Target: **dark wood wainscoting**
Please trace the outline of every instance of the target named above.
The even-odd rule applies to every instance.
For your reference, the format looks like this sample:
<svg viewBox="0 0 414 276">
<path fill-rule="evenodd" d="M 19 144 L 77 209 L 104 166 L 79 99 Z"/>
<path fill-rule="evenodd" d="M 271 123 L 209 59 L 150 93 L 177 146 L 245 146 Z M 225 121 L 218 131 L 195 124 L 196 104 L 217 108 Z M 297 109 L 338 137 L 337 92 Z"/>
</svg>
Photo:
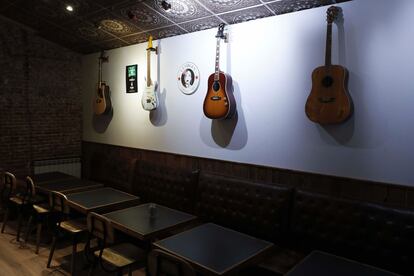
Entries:
<svg viewBox="0 0 414 276">
<path fill-rule="evenodd" d="M 276 184 L 287 185 L 331 195 L 351 199 L 355 199 L 384 204 L 391 206 L 407 208 L 414 208 L 414 187 L 409 187 L 388 183 L 384 183 L 339 177 L 305 172 L 225 161 L 154 151 L 82 141 L 82 174 L 84 178 L 97 180 L 111 186 L 131 192 L 131 180 L 135 162 L 142 160 L 165 166 L 194 170 L 199 169 L 234 177 L 259 181 L 269 185 Z"/>
</svg>

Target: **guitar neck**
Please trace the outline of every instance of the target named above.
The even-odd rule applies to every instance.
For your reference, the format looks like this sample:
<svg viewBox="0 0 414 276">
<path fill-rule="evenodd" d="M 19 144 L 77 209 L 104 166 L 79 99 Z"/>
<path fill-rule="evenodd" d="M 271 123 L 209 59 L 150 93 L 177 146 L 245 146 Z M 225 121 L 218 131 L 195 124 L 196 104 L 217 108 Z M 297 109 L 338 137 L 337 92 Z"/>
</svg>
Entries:
<svg viewBox="0 0 414 276">
<path fill-rule="evenodd" d="M 98 78 L 98 85 L 101 86 L 102 80 L 102 60 L 103 59 L 99 58 L 99 63 Z"/>
<path fill-rule="evenodd" d="M 328 23 L 327 26 L 327 30 L 326 45 L 325 62 L 325 66 L 330 66 L 331 64 L 332 43 L 332 23 Z"/>
<path fill-rule="evenodd" d="M 151 69 L 150 60 L 150 51 L 148 48 L 147 53 L 147 86 L 148 88 L 151 84 L 151 80 L 150 73 Z"/>
<path fill-rule="evenodd" d="M 214 80 L 217 81 L 219 80 L 219 72 L 220 72 L 219 68 L 220 52 L 220 38 L 217 38 L 216 50 L 216 54 L 215 69 L 215 73 Z"/>
</svg>

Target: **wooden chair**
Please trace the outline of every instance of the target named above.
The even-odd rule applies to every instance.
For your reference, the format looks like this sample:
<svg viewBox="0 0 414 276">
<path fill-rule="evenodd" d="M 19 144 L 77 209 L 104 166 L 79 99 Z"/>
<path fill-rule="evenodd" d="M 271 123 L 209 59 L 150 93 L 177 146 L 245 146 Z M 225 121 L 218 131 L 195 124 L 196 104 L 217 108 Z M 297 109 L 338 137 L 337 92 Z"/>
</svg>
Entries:
<svg viewBox="0 0 414 276">
<path fill-rule="evenodd" d="M 26 190 L 21 194 L 15 194 L 16 188 L 16 179 L 14 175 L 10 173 L 6 172 L 4 175 L 5 179 L 5 186 L 9 191 L 9 198 L 6 210 L 1 232 L 3 233 L 7 224 L 9 216 L 10 209 L 14 207 L 17 209 L 18 215 L 18 222 L 17 235 L 16 240 L 20 242 L 20 235 L 22 227 L 23 221 L 23 216 L 28 213 L 33 204 L 42 200 L 35 196 L 35 190 L 33 189 L 32 182 L 33 182 L 30 177 L 26 177 Z"/>
<path fill-rule="evenodd" d="M 88 228 L 91 238 L 94 237 L 98 239 L 98 249 L 94 253 L 95 258 L 92 266 L 90 272 L 91 275 L 98 261 L 103 270 L 110 273 L 117 272 L 117 275 L 123 275 L 124 268 L 128 268 L 128 275 L 132 276 L 132 265 L 139 264 L 145 265 L 145 251 L 130 243 L 123 243 L 115 244 L 114 232 L 110 222 L 104 217 L 96 213 L 92 212 L 88 214 L 87 220 Z M 110 264 L 115 269 L 108 268 L 106 264 Z"/>
<path fill-rule="evenodd" d="M 50 204 L 51 210 L 59 213 L 59 217 L 55 229 L 51 247 L 48 259 L 47 266 L 49 269 L 51 263 L 56 246 L 57 241 L 60 235 L 69 235 L 72 240 L 72 251 L 70 269 L 71 275 L 74 275 L 76 266 L 75 260 L 76 262 L 77 245 L 82 235 L 87 233 L 87 227 L 85 218 L 75 219 L 69 219 L 70 210 L 67 204 L 67 199 L 65 195 L 59 192 L 52 192 L 50 196 Z"/>
<path fill-rule="evenodd" d="M 8 172 L 4 172 L 3 176 L 2 174 L 3 180 L 3 186 L 1 192 L 1 197 L 2 209 L 3 209 L 5 213 L 4 214 L 3 222 L 1 230 L 1 233 L 3 233 L 8 220 L 10 204 L 11 206 L 13 203 L 12 198 L 13 197 L 16 189 L 16 179 L 14 175 L 12 173 Z"/>
<path fill-rule="evenodd" d="M 48 222 L 48 219 L 51 214 L 54 213 L 47 202 L 43 203 L 33 204 L 26 231 L 25 238 L 25 242 L 28 242 L 29 235 L 32 231 L 32 223 L 34 219 L 37 225 L 36 242 L 36 248 L 35 253 L 38 254 L 42 227 L 43 224 Z M 32 192 L 32 196 L 36 198 L 36 192 L 34 183 L 32 179 L 28 176 L 26 179 L 27 185 Z"/>
<path fill-rule="evenodd" d="M 166 275 L 171 276 L 196 276 L 196 273 L 192 266 L 186 261 L 176 256 L 161 250 L 157 249 L 153 249 L 150 253 L 148 257 L 148 269 L 149 275 L 154 276 L 162 276 Z"/>
</svg>

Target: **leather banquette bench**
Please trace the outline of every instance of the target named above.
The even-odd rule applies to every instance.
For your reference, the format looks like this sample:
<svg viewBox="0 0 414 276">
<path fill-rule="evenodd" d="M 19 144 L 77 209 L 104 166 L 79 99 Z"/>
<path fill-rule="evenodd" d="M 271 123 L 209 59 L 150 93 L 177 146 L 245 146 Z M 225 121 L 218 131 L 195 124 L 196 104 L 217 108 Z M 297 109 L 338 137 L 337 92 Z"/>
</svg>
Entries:
<svg viewBox="0 0 414 276">
<path fill-rule="evenodd" d="M 132 192 L 140 196 L 143 202 L 154 202 L 195 214 L 204 222 L 213 222 L 259 238 L 271 241 L 277 245 L 273 253 L 257 267 L 257 272 L 252 272 L 248 275 L 265 275 L 270 272 L 280 276 L 289 270 L 312 250 L 321 250 L 383 268 L 404 275 L 414 275 L 414 211 L 397 209 L 377 204 L 339 198 L 276 184 L 254 182 L 210 173 L 165 167 L 137 160 L 132 178 Z"/>
</svg>

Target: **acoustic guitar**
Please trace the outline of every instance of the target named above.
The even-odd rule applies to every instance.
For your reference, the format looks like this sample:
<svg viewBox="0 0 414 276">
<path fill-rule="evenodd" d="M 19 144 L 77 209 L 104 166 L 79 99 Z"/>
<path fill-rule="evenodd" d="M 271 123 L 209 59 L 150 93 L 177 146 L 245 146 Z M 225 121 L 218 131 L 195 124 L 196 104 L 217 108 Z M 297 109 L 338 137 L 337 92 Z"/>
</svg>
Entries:
<svg viewBox="0 0 414 276">
<path fill-rule="evenodd" d="M 236 104 L 233 92 L 232 80 L 231 76 L 219 70 L 220 46 L 220 41 L 225 38 L 224 29 L 225 24 L 221 23 L 219 27 L 216 37 L 217 38 L 216 53 L 215 68 L 215 72 L 209 76 L 208 81 L 208 90 L 206 96 L 204 100 L 203 109 L 205 116 L 211 119 L 226 119 L 231 118 L 234 113 L 236 109 Z"/>
<path fill-rule="evenodd" d="M 98 60 L 99 60 L 98 82 L 97 85 L 97 94 L 95 99 L 94 102 L 93 108 L 96 115 L 101 115 L 110 112 L 111 108 L 112 108 L 110 96 L 110 89 L 108 85 L 103 81 L 102 80 L 102 63 L 104 62 L 108 62 L 109 58 L 104 56 L 104 52 L 102 51 L 100 56 Z"/>
<path fill-rule="evenodd" d="M 327 11 L 327 31 L 326 46 L 325 65 L 315 69 L 312 74 L 312 88 L 306 103 L 305 110 L 307 117 L 313 122 L 321 124 L 335 124 L 340 123 L 349 118 L 352 112 L 352 101 L 347 89 L 348 75 L 347 69 L 343 66 L 331 64 L 332 34 L 332 24 L 337 17 L 340 11 L 339 8 L 332 6 Z"/>
<path fill-rule="evenodd" d="M 157 92 L 158 86 L 157 82 L 151 80 L 151 78 L 150 74 L 151 68 L 150 53 L 154 50 L 157 54 L 157 48 L 153 48 L 152 41 L 152 36 L 149 36 L 148 47 L 146 50 L 147 52 L 147 70 L 146 85 L 142 96 L 141 103 L 143 108 L 148 111 L 155 110 L 158 106 L 158 97 Z"/>
</svg>

